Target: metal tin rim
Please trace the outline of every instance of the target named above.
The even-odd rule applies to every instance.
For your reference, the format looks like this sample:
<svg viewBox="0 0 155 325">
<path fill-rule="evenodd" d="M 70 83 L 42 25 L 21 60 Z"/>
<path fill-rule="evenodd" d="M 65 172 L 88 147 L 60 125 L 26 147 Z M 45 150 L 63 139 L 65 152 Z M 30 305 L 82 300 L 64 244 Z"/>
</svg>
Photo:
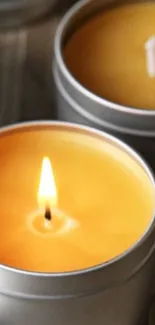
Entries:
<svg viewBox="0 0 155 325">
<path fill-rule="evenodd" d="M 143 168 L 151 182 L 154 189 L 155 194 L 155 180 L 154 175 L 151 169 L 142 157 L 134 150 L 129 146 L 120 140 L 113 136 L 105 132 L 94 129 L 90 127 L 84 126 L 78 125 L 80 124 L 62 122 L 54 121 L 36 121 L 34 122 L 29 122 L 14 124 L 13 125 L 0 128 L 0 136 L 8 132 L 22 129 L 23 127 L 26 128 L 37 127 L 37 128 L 54 126 L 56 127 L 74 129 L 72 130 L 82 131 L 98 137 L 103 138 L 111 142 L 115 145 L 122 149 L 134 159 Z M 148 226 L 142 236 L 126 251 L 107 262 L 96 265 L 92 267 L 81 270 L 68 272 L 62 272 L 54 273 L 50 272 L 44 273 L 38 272 L 34 272 L 18 269 L 4 265 L 5 264 L 0 264 L 0 269 L 4 270 L 11 271 L 17 274 L 26 275 L 46 277 L 61 277 L 65 277 L 84 274 L 99 270 L 111 265 L 116 262 L 120 261 L 124 257 L 128 255 L 133 252 L 137 248 L 138 248 L 140 244 L 144 242 L 148 237 L 153 228 L 155 228 L 155 204 L 154 206 L 154 211 L 153 215 L 150 219 Z"/>
<path fill-rule="evenodd" d="M 107 100 L 93 93 L 86 88 L 79 82 L 78 82 L 70 72 L 66 65 L 65 64 L 61 48 L 62 38 L 63 32 L 68 24 L 71 18 L 73 18 L 79 11 L 81 9 L 88 3 L 92 1 L 93 0 L 80 0 L 80 2 L 72 6 L 64 16 L 60 22 L 57 29 L 56 35 L 54 41 L 54 51 L 55 57 L 62 74 L 63 74 L 70 84 L 85 96 L 95 102 L 101 105 L 106 106 L 113 110 L 117 110 L 118 111 L 135 115 L 151 116 L 155 116 L 155 110 L 140 109 L 132 107 L 124 106 Z"/>
<path fill-rule="evenodd" d="M 115 131 L 119 133 L 131 135 L 135 136 L 146 137 L 150 138 L 151 137 L 155 137 L 155 131 L 149 131 L 134 129 L 129 128 L 116 125 L 102 119 L 100 119 L 95 115 L 94 115 L 90 112 L 86 110 L 81 106 L 72 98 L 71 97 L 69 93 L 67 93 L 63 85 L 62 84 L 58 74 L 56 65 L 53 65 L 53 72 L 55 80 L 56 85 L 58 88 L 61 94 L 67 102 L 79 115 L 84 117 L 85 118 L 89 121 L 94 122 L 101 127 L 107 128 L 109 130 Z"/>
</svg>

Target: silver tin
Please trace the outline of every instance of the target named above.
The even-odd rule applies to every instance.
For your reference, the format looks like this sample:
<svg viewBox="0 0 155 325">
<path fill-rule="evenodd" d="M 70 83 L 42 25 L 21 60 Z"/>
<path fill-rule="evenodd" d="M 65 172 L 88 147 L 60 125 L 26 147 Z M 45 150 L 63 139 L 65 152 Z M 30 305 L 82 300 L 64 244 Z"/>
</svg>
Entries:
<svg viewBox="0 0 155 325">
<path fill-rule="evenodd" d="M 126 107 L 106 100 L 92 93 L 85 88 L 72 76 L 63 59 L 63 46 L 75 30 L 92 15 L 104 9 L 108 6 L 112 7 L 124 3 L 131 2 L 130 0 L 100 0 L 96 1 L 90 0 L 82 0 L 72 7 L 62 19 L 57 30 L 55 38 L 54 50 L 55 54 L 54 69 L 53 69 L 56 86 L 58 117 L 61 120 L 85 124 L 114 134 L 126 141 L 140 151 L 149 161 L 155 167 L 153 163 L 153 153 L 155 146 L 155 110 L 136 109 L 131 107 Z M 142 0 L 133 0 L 132 2 L 145 2 Z"/>
<path fill-rule="evenodd" d="M 155 217 L 153 215 L 149 225 L 144 234 L 130 249 L 118 257 L 106 263 L 82 271 L 66 273 L 34 273 L 11 268 L 4 265 L 0 265 L 0 324 L 9 325 L 63 325 L 104 325 L 136 325 L 140 319 L 144 320 L 144 316 L 149 302 L 151 281 L 154 273 L 155 225 Z M 0 137 L 4 135 L 11 135 L 11 133 L 22 128 L 44 128 L 73 129 L 79 133 L 85 133 L 91 136 L 99 138 L 109 142 L 127 152 L 146 172 L 155 191 L 155 182 L 151 172 L 143 160 L 129 147 L 119 140 L 105 133 L 86 127 L 74 124 L 70 124 L 61 122 L 37 122 L 21 124 L 0 129 Z"/>
</svg>

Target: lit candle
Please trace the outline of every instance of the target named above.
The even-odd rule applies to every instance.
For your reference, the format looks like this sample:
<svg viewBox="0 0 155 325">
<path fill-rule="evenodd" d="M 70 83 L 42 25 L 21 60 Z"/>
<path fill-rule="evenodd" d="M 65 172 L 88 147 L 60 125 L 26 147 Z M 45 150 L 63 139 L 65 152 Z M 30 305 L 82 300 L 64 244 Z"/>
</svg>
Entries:
<svg viewBox="0 0 155 325">
<path fill-rule="evenodd" d="M 29 224 L 33 231 L 39 232 L 39 234 L 48 235 L 58 236 L 71 230 L 72 230 L 78 226 L 78 222 L 72 219 L 64 213 L 57 208 L 58 204 L 56 186 L 51 164 L 48 157 L 44 157 L 42 165 L 41 176 L 39 187 L 38 196 L 38 206 L 41 208 L 32 213 L 31 218 L 28 218 Z"/>
<path fill-rule="evenodd" d="M 155 22 L 154 18 L 155 14 L 155 3 L 144 3 L 126 4 L 110 8 L 101 12 L 82 24 L 70 38 L 65 47 L 64 52 L 64 57 L 67 67 L 73 76 L 84 86 L 89 90 L 103 98 L 115 103 L 131 107 L 146 109 L 155 109 L 155 77 L 155 63 L 154 48 Z"/>
<path fill-rule="evenodd" d="M 22 126 L 0 134 L 0 196 L 1 218 L 0 236 L 1 240 L 0 251 L 0 263 L 20 269 L 43 272 L 59 272 L 80 270 L 103 263 L 121 254 L 132 246 L 144 233 L 151 222 L 154 206 L 154 189 L 152 183 L 145 170 L 136 160 L 132 154 L 112 139 L 99 132 L 76 126 L 50 123 L 43 125 Z"/>
</svg>

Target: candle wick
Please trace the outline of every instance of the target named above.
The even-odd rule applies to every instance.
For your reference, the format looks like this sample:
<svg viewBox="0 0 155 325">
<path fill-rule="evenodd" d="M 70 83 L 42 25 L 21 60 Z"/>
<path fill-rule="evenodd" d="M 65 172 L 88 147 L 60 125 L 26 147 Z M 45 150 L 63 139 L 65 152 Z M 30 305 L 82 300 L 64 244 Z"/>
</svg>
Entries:
<svg viewBox="0 0 155 325">
<path fill-rule="evenodd" d="M 51 221 L 52 217 L 51 211 L 49 207 L 46 207 L 45 214 L 45 219 L 49 221 Z"/>
</svg>

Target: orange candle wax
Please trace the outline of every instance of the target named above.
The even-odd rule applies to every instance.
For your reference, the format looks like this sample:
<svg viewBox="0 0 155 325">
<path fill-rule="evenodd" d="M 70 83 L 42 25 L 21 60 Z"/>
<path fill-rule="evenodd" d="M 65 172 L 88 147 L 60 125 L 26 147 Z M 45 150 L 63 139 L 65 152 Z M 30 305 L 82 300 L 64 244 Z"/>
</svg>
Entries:
<svg viewBox="0 0 155 325">
<path fill-rule="evenodd" d="M 119 104 L 137 108 L 155 109 L 155 74 L 153 78 L 148 72 L 147 64 L 146 45 L 147 41 L 153 36 L 155 36 L 155 3 L 147 3 L 127 4 L 106 10 L 91 18 L 78 29 L 71 37 L 67 43 L 64 50 L 64 60 L 69 70 L 76 79 L 84 86 L 92 92 L 108 100 Z"/>
<path fill-rule="evenodd" d="M 20 269 L 43 272 L 59 272 L 80 270 L 102 263 L 119 255 L 128 249 L 142 236 L 152 219 L 154 207 L 154 189 L 152 183 L 144 169 L 127 153 L 111 142 L 93 132 L 78 128 L 58 125 L 52 126 L 32 126 L 22 127 L 0 134 L 0 205 L 1 209 L 0 226 L 0 236 L 1 240 L 0 251 L 0 263 Z M 52 217 L 50 221 L 45 219 L 44 209 L 47 202 L 50 206 Z"/>
</svg>

